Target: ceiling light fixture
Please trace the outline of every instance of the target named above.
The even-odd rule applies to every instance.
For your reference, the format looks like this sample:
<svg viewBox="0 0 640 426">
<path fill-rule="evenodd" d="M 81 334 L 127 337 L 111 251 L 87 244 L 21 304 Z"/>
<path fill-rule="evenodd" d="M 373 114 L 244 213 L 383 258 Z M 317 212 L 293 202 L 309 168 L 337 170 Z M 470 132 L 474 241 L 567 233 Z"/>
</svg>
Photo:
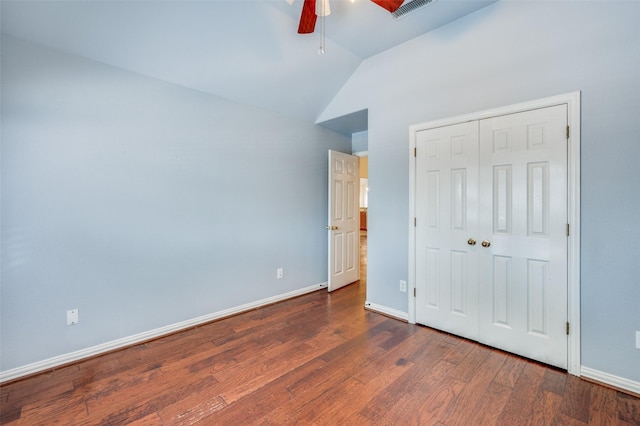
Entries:
<svg viewBox="0 0 640 426">
<path fill-rule="evenodd" d="M 322 17 L 330 15 L 331 13 L 330 1 L 328 0 L 316 0 L 316 15 Z"/>
<path fill-rule="evenodd" d="M 331 14 L 330 0 L 304 0 L 298 28 L 298 34 L 309 34 L 314 32 L 316 23 L 318 16 L 321 17 L 321 23 L 320 46 L 318 50 L 319 54 L 325 54 L 325 17 Z M 372 2 L 394 14 L 403 4 L 404 0 L 371 0 Z M 436 0 L 411 0 L 409 4 L 419 2 L 426 4 Z M 292 6 L 294 0 L 285 0 Z M 352 4 L 356 0 L 351 0 Z M 420 7 L 418 4 L 414 8 Z"/>
<path fill-rule="evenodd" d="M 316 21 L 318 16 L 326 16 L 330 14 L 330 9 L 329 0 L 304 0 L 298 28 L 298 34 L 309 34 L 314 32 Z M 372 0 L 370 1 L 392 13 L 394 12 L 403 4 L 404 0 Z M 285 0 L 290 4 L 292 4 L 294 0 Z M 356 0 L 351 0 L 352 4 Z"/>
</svg>

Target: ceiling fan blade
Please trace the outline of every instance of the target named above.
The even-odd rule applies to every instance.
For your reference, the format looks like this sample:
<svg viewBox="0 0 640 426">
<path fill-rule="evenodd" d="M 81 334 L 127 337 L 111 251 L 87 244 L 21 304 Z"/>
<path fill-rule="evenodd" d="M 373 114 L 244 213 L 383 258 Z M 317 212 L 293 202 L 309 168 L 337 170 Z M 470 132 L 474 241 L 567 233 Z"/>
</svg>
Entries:
<svg viewBox="0 0 640 426">
<path fill-rule="evenodd" d="M 404 0 L 370 0 L 374 3 L 387 10 L 392 13 L 396 11 L 402 4 Z"/>
<path fill-rule="evenodd" d="M 315 28 L 317 17 L 315 10 L 316 6 L 316 0 L 304 0 L 302 11 L 299 23 L 298 32 L 300 34 L 306 34 L 313 33 Z"/>
</svg>

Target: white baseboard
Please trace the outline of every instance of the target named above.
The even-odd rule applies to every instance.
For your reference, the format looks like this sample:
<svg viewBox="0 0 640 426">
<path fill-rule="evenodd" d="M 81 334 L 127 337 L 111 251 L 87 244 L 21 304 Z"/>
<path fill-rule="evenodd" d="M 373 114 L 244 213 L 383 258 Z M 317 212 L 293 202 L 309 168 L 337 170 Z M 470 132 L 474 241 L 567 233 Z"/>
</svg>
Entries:
<svg viewBox="0 0 640 426">
<path fill-rule="evenodd" d="M 582 366 L 580 371 L 582 377 L 588 378 L 620 389 L 629 391 L 634 393 L 640 395 L 640 382 L 633 381 L 628 379 Z"/>
<path fill-rule="evenodd" d="M 365 308 L 382 314 L 388 316 L 402 320 L 408 322 L 408 314 L 405 312 L 399 311 L 391 308 L 365 301 Z"/>
<path fill-rule="evenodd" d="M 150 340 L 226 317 L 238 314 L 315 291 L 327 287 L 327 283 L 325 282 L 242 305 L 232 308 L 188 320 L 152 330 L 76 351 L 5 371 L 0 371 L 0 384 L 81 360 Z"/>
</svg>

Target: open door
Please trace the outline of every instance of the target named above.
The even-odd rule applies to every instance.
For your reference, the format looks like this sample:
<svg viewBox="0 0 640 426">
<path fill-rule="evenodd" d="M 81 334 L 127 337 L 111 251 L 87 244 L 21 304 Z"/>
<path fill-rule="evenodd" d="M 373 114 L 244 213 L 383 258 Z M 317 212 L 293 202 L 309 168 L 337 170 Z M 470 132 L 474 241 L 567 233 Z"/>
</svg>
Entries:
<svg viewBox="0 0 640 426">
<path fill-rule="evenodd" d="M 328 199 L 328 290 L 332 291 L 359 280 L 359 252 L 360 248 L 359 225 L 359 189 L 360 185 L 358 157 L 329 150 Z"/>
</svg>

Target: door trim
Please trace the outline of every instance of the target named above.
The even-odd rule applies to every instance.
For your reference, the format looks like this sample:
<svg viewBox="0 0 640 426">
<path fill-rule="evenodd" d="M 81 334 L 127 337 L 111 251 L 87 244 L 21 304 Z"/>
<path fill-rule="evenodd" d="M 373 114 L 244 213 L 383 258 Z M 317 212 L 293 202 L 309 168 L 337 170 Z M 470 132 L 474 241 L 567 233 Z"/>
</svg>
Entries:
<svg viewBox="0 0 640 426">
<path fill-rule="evenodd" d="M 569 129 L 567 167 L 568 175 L 567 186 L 568 220 L 570 228 L 568 239 L 567 268 L 568 302 L 567 311 L 570 328 L 568 339 L 568 373 L 580 377 L 580 229 L 580 146 L 581 142 L 580 123 L 580 103 L 581 93 L 577 91 L 550 97 L 491 109 L 413 125 L 409 127 L 409 151 L 410 155 L 409 166 L 409 235 L 408 296 L 408 323 L 416 324 L 416 300 L 414 293 L 416 286 L 416 238 L 414 225 L 416 202 L 415 196 L 416 184 L 416 159 L 413 152 L 416 147 L 416 135 L 418 131 L 521 112 L 564 104 L 567 104 Z"/>
</svg>

